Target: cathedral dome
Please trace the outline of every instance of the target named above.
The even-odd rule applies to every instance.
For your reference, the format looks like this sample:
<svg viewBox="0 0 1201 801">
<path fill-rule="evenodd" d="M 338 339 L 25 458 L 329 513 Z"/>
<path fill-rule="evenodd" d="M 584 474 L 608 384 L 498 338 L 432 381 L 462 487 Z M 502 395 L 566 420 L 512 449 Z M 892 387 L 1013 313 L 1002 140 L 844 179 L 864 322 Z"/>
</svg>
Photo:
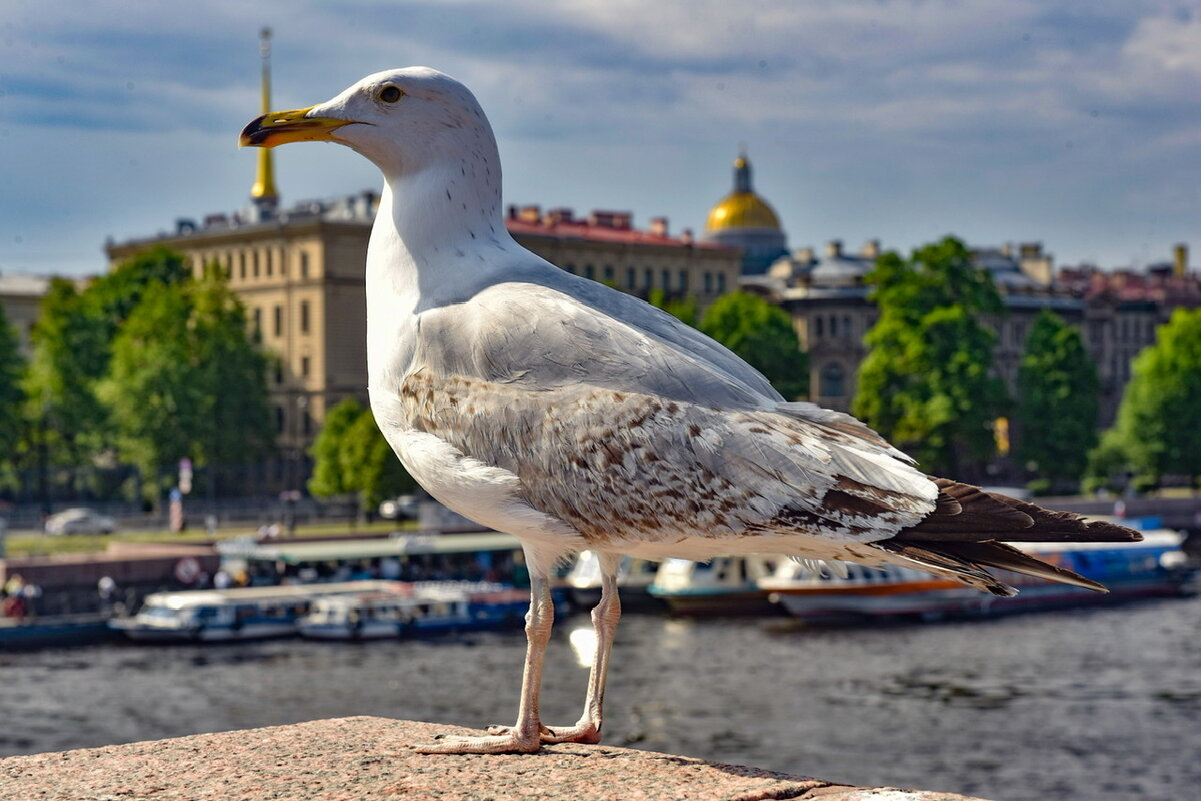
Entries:
<svg viewBox="0 0 1201 801">
<path fill-rule="evenodd" d="M 742 272 L 746 275 L 763 274 L 776 259 L 787 254 L 786 237 L 775 212 L 767 202 L 754 192 L 751 180 L 751 166 L 744 152 L 734 162 L 734 190 L 713 207 L 708 216 L 705 231 L 705 241 L 743 250 Z"/>
<path fill-rule="evenodd" d="M 750 165 L 745 156 L 740 156 L 735 162 L 735 190 L 715 205 L 709 213 L 705 231 L 712 232 L 735 228 L 761 228 L 780 229 L 779 219 L 771 206 L 751 189 L 750 180 Z"/>
</svg>

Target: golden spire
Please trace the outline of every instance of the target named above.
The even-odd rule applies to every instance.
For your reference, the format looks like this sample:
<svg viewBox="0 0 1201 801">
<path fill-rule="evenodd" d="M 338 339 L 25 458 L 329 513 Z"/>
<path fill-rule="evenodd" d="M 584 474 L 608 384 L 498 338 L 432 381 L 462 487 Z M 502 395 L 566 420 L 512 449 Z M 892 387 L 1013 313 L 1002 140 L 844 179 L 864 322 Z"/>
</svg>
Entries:
<svg viewBox="0 0 1201 801">
<path fill-rule="evenodd" d="M 252 199 L 260 206 L 274 206 L 278 201 L 278 193 L 275 186 L 272 150 L 268 148 L 260 148 L 258 152 L 256 179 L 251 192 Z M 262 113 L 270 113 L 270 42 L 271 30 L 265 26 L 260 32 L 260 48 L 262 59 L 261 87 L 262 101 Z"/>
</svg>

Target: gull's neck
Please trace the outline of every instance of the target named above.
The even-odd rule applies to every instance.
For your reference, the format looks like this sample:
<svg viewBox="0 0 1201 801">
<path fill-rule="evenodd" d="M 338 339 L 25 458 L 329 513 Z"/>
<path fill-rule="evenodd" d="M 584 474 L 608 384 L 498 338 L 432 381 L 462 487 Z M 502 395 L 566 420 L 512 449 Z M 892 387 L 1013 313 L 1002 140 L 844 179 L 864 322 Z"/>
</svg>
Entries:
<svg viewBox="0 0 1201 801">
<path fill-rule="evenodd" d="M 414 350 L 416 316 L 424 310 L 467 300 L 480 289 L 501 279 L 521 250 L 507 232 L 501 212 L 499 163 L 470 152 L 466 158 L 387 178 L 369 243 L 366 274 L 369 372 L 374 386 L 384 373 L 405 373 Z"/>
</svg>

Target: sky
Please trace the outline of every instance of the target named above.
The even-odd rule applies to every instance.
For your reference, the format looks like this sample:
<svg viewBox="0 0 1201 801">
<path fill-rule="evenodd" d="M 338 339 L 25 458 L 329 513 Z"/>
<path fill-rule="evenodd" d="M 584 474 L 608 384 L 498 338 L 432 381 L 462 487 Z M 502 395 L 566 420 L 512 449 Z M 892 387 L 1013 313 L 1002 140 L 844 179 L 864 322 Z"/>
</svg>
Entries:
<svg viewBox="0 0 1201 801">
<path fill-rule="evenodd" d="M 640 228 L 653 216 L 668 216 L 672 231 L 702 230 L 709 208 L 732 189 L 732 161 L 742 145 L 749 151 L 757 190 L 775 207 L 793 249 L 839 239 L 855 250 L 870 238 L 903 252 L 951 233 L 978 247 L 1040 240 L 1058 263 L 1138 268 L 1169 259 L 1175 242 L 1192 243 L 1194 265 L 1201 258 L 1201 2 L 1009 0 L 512 0 L 342 1 L 0 0 L 0 273 L 81 275 L 105 270 L 104 241 L 145 238 L 173 228 L 175 220 L 245 207 L 255 170 L 255 151 L 236 147 L 237 133 L 259 110 L 259 29 L 272 27 L 273 107 L 300 108 L 326 100 L 370 72 L 420 63 L 450 73 L 472 88 L 492 121 L 504 165 L 505 203 L 632 211 Z M 276 149 L 277 183 L 284 203 L 355 193 L 382 183 L 373 165 L 337 144 L 305 143 Z"/>
</svg>

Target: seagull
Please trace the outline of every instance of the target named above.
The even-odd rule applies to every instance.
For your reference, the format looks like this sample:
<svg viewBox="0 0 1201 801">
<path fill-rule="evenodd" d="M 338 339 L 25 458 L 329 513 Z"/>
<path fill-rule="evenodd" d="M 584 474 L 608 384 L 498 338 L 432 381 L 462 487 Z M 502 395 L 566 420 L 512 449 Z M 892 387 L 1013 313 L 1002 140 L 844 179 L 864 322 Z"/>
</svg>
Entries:
<svg viewBox="0 0 1201 801">
<path fill-rule="evenodd" d="M 367 250 L 365 281 L 370 404 L 381 431 L 410 474 L 435 499 L 477 523 L 519 537 L 530 570 L 531 602 L 526 621 L 527 649 L 516 725 L 414 746 L 424 753 L 533 753 L 549 742 L 599 743 L 605 682 L 620 609 L 616 578 L 621 556 L 702 560 L 733 553 L 777 553 L 799 559 L 909 566 L 1004 597 L 1017 593 L 985 568 L 995 567 L 1103 591 L 1103 586 L 1002 543 L 1016 541 L 1134 541 L 1139 534 L 1116 525 L 1058 512 L 921 472 L 916 463 L 856 418 L 806 402 L 788 402 L 753 368 L 715 341 L 637 298 L 563 271 L 515 243 L 502 219 L 500 159 L 493 131 L 478 101 L 461 82 L 430 68 L 412 67 L 370 74 L 327 102 L 309 108 L 263 114 L 243 128 L 240 145 L 270 147 L 299 140 L 346 144 L 380 168 L 385 184 Z M 544 726 L 539 703 L 545 652 L 553 623 L 550 575 L 558 562 L 585 548 L 600 555 L 602 596 L 591 614 L 597 641 L 582 717 L 572 726 Z"/>
</svg>

